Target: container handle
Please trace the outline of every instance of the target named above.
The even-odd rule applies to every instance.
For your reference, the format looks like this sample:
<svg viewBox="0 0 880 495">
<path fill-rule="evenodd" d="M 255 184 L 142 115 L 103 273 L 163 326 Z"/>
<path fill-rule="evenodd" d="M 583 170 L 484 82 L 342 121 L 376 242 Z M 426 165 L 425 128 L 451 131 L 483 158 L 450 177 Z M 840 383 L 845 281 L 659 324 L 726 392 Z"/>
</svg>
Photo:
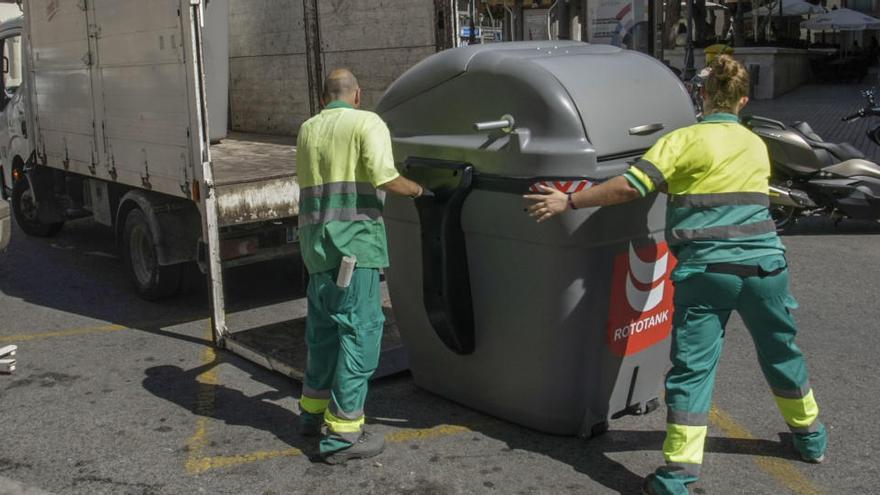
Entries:
<svg viewBox="0 0 880 495">
<path fill-rule="evenodd" d="M 507 133 L 512 132 L 515 125 L 515 119 L 510 115 L 508 114 L 503 116 L 498 120 L 474 123 L 473 127 L 475 131 L 482 132 L 496 130 L 501 130 Z"/>
<path fill-rule="evenodd" d="M 665 125 L 661 123 L 654 123 L 656 124 L 651 124 L 633 127 L 629 129 L 629 135 L 636 135 L 640 136 L 653 134 L 664 129 Z"/>
</svg>

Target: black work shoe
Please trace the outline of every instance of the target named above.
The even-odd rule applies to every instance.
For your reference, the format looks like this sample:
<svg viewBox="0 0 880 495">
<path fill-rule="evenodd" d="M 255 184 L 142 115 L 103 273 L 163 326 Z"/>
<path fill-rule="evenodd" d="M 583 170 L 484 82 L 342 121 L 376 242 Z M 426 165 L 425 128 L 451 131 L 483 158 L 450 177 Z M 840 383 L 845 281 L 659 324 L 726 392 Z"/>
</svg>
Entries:
<svg viewBox="0 0 880 495">
<path fill-rule="evenodd" d="M 653 487 L 652 483 L 656 475 L 652 473 L 646 477 L 643 483 L 642 488 L 642 495 L 657 495 Z"/>
<path fill-rule="evenodd" d="M 370 458 L 379 455 L 384 451 L 385 445 L 385 441 L 383 436 L 373 434 L 363 431 L 357 442 L 350 447 L 321 456 L 327 464 L 342 464 L 349 460 Z"/>
</svg>

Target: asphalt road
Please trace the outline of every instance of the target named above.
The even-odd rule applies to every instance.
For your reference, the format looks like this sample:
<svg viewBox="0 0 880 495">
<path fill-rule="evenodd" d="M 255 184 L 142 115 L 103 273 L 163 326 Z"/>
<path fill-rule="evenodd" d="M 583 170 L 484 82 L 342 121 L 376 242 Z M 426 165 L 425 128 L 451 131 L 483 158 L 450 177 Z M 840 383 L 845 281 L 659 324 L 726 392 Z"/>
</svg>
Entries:
<svg viewBox="0 0 880 495">
<path fill-rule="evenodd" d="M 146 303 L 132 294 L 121 261 L 114 257 L 111 232 L 88 221 L 73 222 L 55 239 L 32 239 L 16 230 L 11 248 L 0 260 L 0 344 L 19 344 L 19 371 L 0 378 L 0 493 L 13 493 L 11 479 L 25 487 L 59 493 L 183 494 L 188 493 L 405 493 L 635 493 L 641 478 L 659 463 L 664 413 L 615 420 L 609 433 L 592 441 L 543 435 L 484 415 L 420 390 L 406 374 L 374 382 L 368 404 L 369 423 L 389 440 L 389 450 L 379 459 L 336 468 L 310 461 L 315 445 L 296 435 L 294 424 L 299 384 L 208 346 L 207 297 L 197 277 L 189 295 L 161 304 Z M 739 319 L 731 322 L 719 376 L 701 493 L 872 493 L 880 480 L 873 451 L 878 385 L 876 283 L 880 261 L 876 225 L 846 222 L 838 226 L 822 221 L 809 223 L 785 238 L 793 267 L 793 289 L 800 301 L 801 344 L 808 356 L 812 379 L 831 437 L 828 463 L 815 467 L 795 461 L 788 447 L 788 437 L 756 365 L 753 347 Z M 254 298 L 300 298 L 301 292 L 284 267 L 269 265 L 242 271 L 233 278 L 239 291 Z"/>
</svg>

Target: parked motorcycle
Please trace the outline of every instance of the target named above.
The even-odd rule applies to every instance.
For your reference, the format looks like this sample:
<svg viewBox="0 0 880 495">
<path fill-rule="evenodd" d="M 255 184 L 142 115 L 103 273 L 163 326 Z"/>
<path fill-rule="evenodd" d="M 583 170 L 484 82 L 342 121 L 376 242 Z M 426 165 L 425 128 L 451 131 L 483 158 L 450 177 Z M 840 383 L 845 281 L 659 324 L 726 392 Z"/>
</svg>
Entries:
<svg viewBox="0 0 880 495">
<path fill-rule="evenodd" d="M 771 161 L 771 179 L 770 184 L 771 212 L 778 230 L 782 230 L 805 215 L 830 215 L 839 220 L 846 218 L 880 220 L 880 165 L 867 160 L 864 154 L 849 143 L 828 143 L 818 135 L 807 122 L 797 122 L 789 126 L 776 120 L 758 116 L 743 116 L 742 123 L 760 137 L 767 145 Z M 705 81 L 706 72 L 700 72 L 685 84 L 691 96 L 697 118 L 701 120 L 703 112 L 701 89 Z M 844 117 L 842 121 L 852 121 L 867 117 L 880 117 L 880 107 L 876 103 L 876 95 L 873 90 L 862 92 L 868 105 L 851 115 Z M 868 137 L 880 147 L 880 124 L 868 131 Z"/>
<path fill-rule="evenodd" d="M 844 218 L 880 220 L 880 165 L 866 159 L 863 153 L 848 143 L 833 143 L 824 141 L 807 122 L 797 122 L 789 126 L 776 120 L 758 116 L 744 116 L 742 123 L 763 139 L 767 146 L 771 160 L 771 212 L 779 230 L 785 228 L 802 216 L 820 214 L 827 214 L 835 217 L 839 220 Z M 864 91 L 867 106 L 842 119 L 847 122 L 871 116 L 880 116 L 880 108 L 876 104 L 874 91 Z M 867 133 L 870 139 L 880 146 L 880 124 Z"/>
</svg>

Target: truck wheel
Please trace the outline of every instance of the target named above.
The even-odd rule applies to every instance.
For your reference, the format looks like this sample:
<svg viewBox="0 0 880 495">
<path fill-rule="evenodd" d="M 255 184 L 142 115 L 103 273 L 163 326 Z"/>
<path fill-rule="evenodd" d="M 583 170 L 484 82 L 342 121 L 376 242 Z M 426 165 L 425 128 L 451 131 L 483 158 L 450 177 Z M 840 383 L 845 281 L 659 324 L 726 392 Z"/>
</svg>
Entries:
<svg viewBox="0 0 880 495">
<path fill-rule="evenodd" d="M 44 223 L 40 222 L 34 196 L 30 186 L 30 181 L 25 178 L 21 178 L 13 183 L 12 201 L 13 214 L 19 227 L 28 235 L 39 237 L 50 237 L 55 235 L 60 231 L 64 224 L 63 222 L 49 223 Z"/>
<path fill-rule="evenodd" d="M 151 301 L 160 300 L 175 295 L 180 288 L 183 268 L 181 264 L 165 266 L 158 265 L 158 255 L 153 234 L 144 213 L 140 210 L 134 209 L 126 216 L 124 235 L 123 255 L 131 277 L 137 291 L 142 298 Z"/>
</svg>

